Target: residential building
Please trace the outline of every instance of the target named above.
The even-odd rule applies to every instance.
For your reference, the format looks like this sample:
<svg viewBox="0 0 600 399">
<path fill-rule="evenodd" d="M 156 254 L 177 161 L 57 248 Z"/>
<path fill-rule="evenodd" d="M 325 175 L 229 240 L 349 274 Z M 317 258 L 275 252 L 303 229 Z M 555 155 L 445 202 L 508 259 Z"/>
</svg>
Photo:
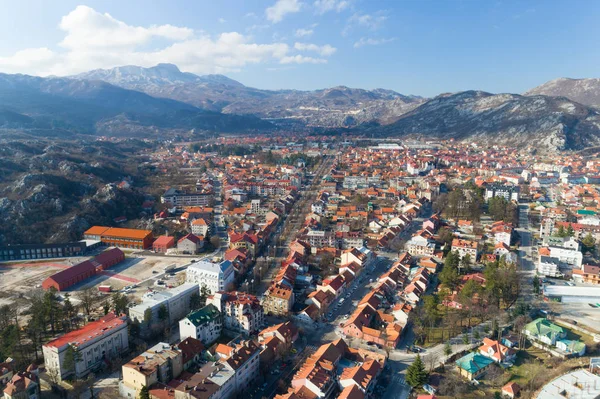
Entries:
<svg viewBox="0 0 600 399">
<path fill-rule="evenodd" d="M 484 337 L 482 345 L 478 349 L 480 354 L 489 358 L 493 360 L 498 363 L 502 363 L 513 362 L 516 356 L 516 351 L 513 349 L 505 346 L 496 340 L 492 340 L 486 337 Z"/>
<path fill-rule="evenodd" d="M 166 384 L 181 374 L 183 370 L 183 357 L 181 351 L 173 348 L 167 343 L 159 343 L 122 366 L 122 380 L 119 385 L 119 389 L 121 396 L 129 398 L 137 398 L 142 387 L 146 386 L 149 387 L 158 382 Z"/>
<path fill-rule="evenodd" d="M 219 263 L 210 262 L 210 261 L 201 260 L 191 264 L 186 271 L 186 282 L 196 284 L 200 286 L 205 286 L 211 293 L 215 293 L 219 291 L 225 291 L 231 288 L 234 280 L 234 267 L 231 261 L 226 260 Z"/>
<path fill-rule="evenodd" d="M 118 316 L 113 313 L 110 313 L 96 321 L 91 322 L 79 329 L 72 331 L 53 340 L 42 346 L 45 366 L 48 372 L 55 372 L 58 378 L 62 380 L 67 377 L 74 376 L 80 378 L 86 375 L 91 371 L 102 364 L 105 360 L 119 356 L 127 352 L 129 348 L 126 316 Z M 80 359 L 75 366 L 75 370 L 65 370 L 64 365 L 65 353 L 69 350 L 75 350 L 80 354 Z"/>
<path fill-rule="evenodd" d="M 539 318 L 524 326 L 523 333 L 529 338 L 535 341 L 539 341 L 548 345 L 556 345 L 556 341 L 562 339 L 566 338 L 567 333 L 565 329 L 551 322 L 544 318 Z"/>
<path fill-rule="evenodd" d="M 460 375 L 466 378 L 470 381 L 477 378 L 483 374 L 495 363 L 493 359 L 476 352 L 472 352 L 455 361 L 455 363 L 459 371 Z"/>
<path fill-rule="evenodd" d="M 269 288 L 265 295 L 262 303 L 265 313 L 282 316 L 289 315 L 292 309 L 294 302 L 294 295 L 292 287 L 288 285 L 280 283 L 274 283 Z"/>
<path fill-rule="evenodd" d="M 581 269 L 574 269 L 572 276 L 574 280 L 585 283 L 594 284 L 600 284 L 600 267 L 592 265 L 584 264 Z"/>
<path fill-rule="evenodd" d="M 211 304 L 208 304 L 201 309 L 192 312 L 179 321 L 180 338 L 191 337 L 200 340 L 204 345 L 209 346 L 220 337 L 222 330 L 222 315 L 218 308 Z"/>
<path fill-rule="evenodd" d="M 167 203 L 180 208 L 188 206 L 209 206 L 213 200 L 213 193 L 209 191 L 190 192 L 186 192 L 172 188 L 169 188 L 161 197 L 161 203 L 167 204 Z"/>
<path fill-rule="evenodd" d="M 220 362 L 209 362 L 201 367 L 198 372 L 183 379 L 181 378 L 171 384 L 180 383 L 174 387 L 173 396 L 168 397 L 168 399 L 233 399 L 237 393 L 236 386 L 235 372 Z M 152 399 L 163 399 L 164 391 L 165 387 L 160 390 L 156 390 L 156 395 L 153 395 L 154 391 L 150 391 Z"/>
<path fill-rule="evenodd" d="M 539 251 L 540 255 L 547 255 L 551 257 L 556 258 L 560 261 L 573 266 L 575 268 L 581 268 L 583 261 L 583 254 L 578 250 L 567 248 L 552 246 L 547 247 L 542 247 Z"/>
<path fill-rule="evenodd" d="M 264 314 L 263 309 L 258 299 L 254 296 L 246 293 L 238 292 L 222 292 L 220 290 L 207 299 L 207 304 L 213 304 L 221 313 L 223 321 L 223 328 L 235 332 L 241 333 L 247 336 L 258 332 L 264 323 Z"/>
<path fill-rule="evenodd" d="M 204 240 L 197 236 L 193 234 L 187 234 L 187 235 L 179 239 L 177 243 L 177 249 L 179 253 L 188 254 L 196 254 L 204 245 Z"/>
<path fill-rule="evenodd" d="M 235 381 L 235 392 L 242 392 L 255 382 L 259 375 L 259 361 L 260 347 L 256 345 L 253 340 L 243 341 L 234 347 L 226 347 L 228 354 L 220 354 L 218 361 L 234 373 Z"/>
<path fill-rule="evenodd" d="M 178 321 L 190 312 L 190 302 L 192 295 L 200 293 L 199 288 L 197 284 L 186 283 L 177 287 L 160 292 L 150 292 L 143 295 L 141 304 L 129 308 L 129 316 L 131 320 L 137 320 L 140 324 L 141 330 L 145 333 L 150 326 L 160 324 L 159 311 L 164 305 L 168 313 L 168 319 L 164 321 L 170 325 Z M 149 324 L 145 319 L 147 310 L 151 316 Z"/>
<path fill-rule="evenodd" d="M 461 259 L 468 255 L 469 255 L 472 264 L 477 261 L 478 251 L 478 243 L 475 241 L 467 240 L 456 238 L 452 239 L 452 245 L 451 250 L 458 252 Z"/>
<path fill-rule="evenodd" d="M 539 275 L 543 276 L 554 277 L 558 277 L 562 275 L 560 271 L 560 266 L 562 263 L 556 258 L 548 256 L 540 256 L 537 267 L 537 271 Z"/>
<path fill-rule="evenodd" d="M 182 338 L 180 342 L 175 345 L 175 348 L 182 353 L 183 370 L 188 370 L 201 363 L 202 359 L 202 356 L 206 349 L 203 343 L 199 340 L 191 337 Z"/>
<path fill-rule="evenodd" d="M 410 240 L 406 242 L 405 247 L 406 251 L 411 255 L 416 256 L 433 256 L 435 252 L 435 241 L 430 238 L 426 237 L 422 235 L 414 235 Z"/>
<path fill-rule="evenodd" d="M 495 197 L 501 197 L 509 201 L 514 201 L 518 202 L 519 198 L 520 190 L 519 186 L 508 185 L 502 184 L 493 184 L 486 187 L 485 194 L 485 199 L 488 200 Z"/>
<path fill-rule="evenodd" d="M 197 219 L 196 219 L 191 222 L 191 226 L 192 234 L 197 235 L 206 236 L 210 229 L 209 223 L 204 219 L 203 218 L 199 218 Z"/>
<path fill-rule="evenodd" d="M 37 375 L 29 372 L 19 372 L 14 375 L 6 385 L 3 391 L 3 399 L 41 399 L 41 392 L 39 379 Z"/>
</svg>

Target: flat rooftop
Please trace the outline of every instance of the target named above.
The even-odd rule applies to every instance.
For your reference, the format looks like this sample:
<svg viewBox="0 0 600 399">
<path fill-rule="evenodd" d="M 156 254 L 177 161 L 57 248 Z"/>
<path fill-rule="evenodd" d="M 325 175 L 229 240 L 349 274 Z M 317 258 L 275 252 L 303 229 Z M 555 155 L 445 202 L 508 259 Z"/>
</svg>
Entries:
<svg viewBox="0 0 600 399">
<path fill-rule="evenodd" d="M 584 369 L 579 369 L 567 374 L 565 374 L 553 380 L 544 386 L 538 394 L 536 399 L 559 399 L 566 398 L 589 399 L 594 399 L 600 396 L 600 376 L 591 373 Z"/>
</svg>

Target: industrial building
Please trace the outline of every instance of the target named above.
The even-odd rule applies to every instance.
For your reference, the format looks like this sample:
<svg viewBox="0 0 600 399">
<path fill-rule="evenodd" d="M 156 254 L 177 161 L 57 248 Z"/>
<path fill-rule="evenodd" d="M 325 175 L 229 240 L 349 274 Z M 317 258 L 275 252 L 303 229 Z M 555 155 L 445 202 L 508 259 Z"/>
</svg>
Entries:
<svg viewBox="0 0 600 399">
<path fill-rule="evenodd" d="M 46 290 L 52 287 L 59 291 L 63 291 L 78 283 L 83 281 L 95 275 L 99 272 L 107 269 L 121 262 L 126 258 L 124 254 L 119 248 L 113 248 L 103 252 L 95 257 L 58 272 L 49 277 L 43 281 L 42 286 Z"/>
<path fill-rule="evenodd" d="M 148 230 L 121 228 L 116 228 L 101 226 L 93 226 L 84 233 L 84 238 L 91 240 L 96 240 L 100 241 L 105 245 L 129 249 L 146 249 L 151 247 L 153 242 L 153 236 L 152 231 Z"/>
<path fill-rule="evenodd" d="M 49 244 L 39 244 L 15 245 L 0 247 L 0 261 L 24 260 L 31 259 L 38 259 L 57 258 L 81 256 L 89 249 L 87 244 L 84 240 L 79 242 L 76 242 Z"/>
<path fill-rule="evenodd" d="M 545 285 L 543 291 L 544 297 L 550 300 L 555 300 L 566 303 L 600 303 L 600 287 L 580 286 L 569 286 Z"/>
</svg>

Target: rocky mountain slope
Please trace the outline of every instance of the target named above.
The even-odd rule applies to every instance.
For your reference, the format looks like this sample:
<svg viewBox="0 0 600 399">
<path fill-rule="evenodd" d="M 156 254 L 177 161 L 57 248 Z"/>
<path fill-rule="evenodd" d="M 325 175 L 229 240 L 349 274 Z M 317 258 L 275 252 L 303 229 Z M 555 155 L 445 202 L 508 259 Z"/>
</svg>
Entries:
<svg viewBox="0 0 600 399">
<path fill-rule="evenodd" d="M 255 89 L 221 75 L 213 75 L 199 76 L 181 71 L 173 64 L 160 64 L 151 68 L 132 66 L 119 67 L 107 70 L 96 70 L 75 76 L 76 79 L 92 80 L 97 79 L 128 89 L 137 90 L 156 97 L 167 98 L 187 103 L 198 107 L 228 114 L 250 114 L 285 125 L 296 124 L 303 126 L 334 127 L 347 127 L 369 122 L 388 123 L 397 119 L 399 115 L 413 109 L 425 100 L 415 96 L 406 96 L 390 90 L 378 89 L 374 90 L 352 89 L 344 86 L 312 91 L 282 90 L 275 91 Z"/>
<path fill-rule="evenodd" d="M 441 95 L 403 115 L 394 123 L 386 126 L 367 129 L 367 133 L 381 135 L 425 135 L 429 137 L 483 140 L 522 146 L 535 144 L 536 148 L 549 150 L 580 149 L 600 143 L 600 114 L 595 110 L 562 97 L 532 96 L 524 96 L 513 94 L 494 94 L 478 91 L 467 91 L 461 93 Z"/>
<path fill-rule="evenodd" d="M 147 175 L 151 177 L 152 171 L 141 165 L 143 160 L 137 154 L 149 145 L 136 140 L 113 143 L 97 141 L 31 139 L 27 140 L 0 140 L 0 211 L 3 221 L 0 225 L 0 246 L 8 244 L 69 241 L 79 239 L 83 231 L 93 224 L 113 224 L 113 219 L 125 215 L 130 221 L 140 217 L 141 206 L 145 199 L 144 194 L 135 188 Z M 133 188 L 119 188 L 116 184 L 126 177 L 132 177 L 134 181 Z"/>
<path fill-rule="evenodd" d="M 596 107 L 600 107 L 600 79 L 594 78 L 579 79 L 563 78 L 559 78 L 545 83 L 526 92 L 524 95 L 531 96 L 535 95 L 558 96 L 565 97 L 573 101 L 589 106 Z"/>
<path fill-rule="evenodd" d="M 185 103 L 163 98 L 156 98 L 141 92 L 122 88 L 97 80 L 87 80 L 63 78 L 43 78 L 24 75 L 14 75 L 0 74 L 0 128 L 9 129 L 58 129 L 87 134 L 105 134 L 124 135 L 157 129 L 197 129 L 204 130 L 237 131 L 249 129 L 270 129 L 272 124 L 251 116 L 225 115 L 217 112 L 207 111 Z"/>
</svg>

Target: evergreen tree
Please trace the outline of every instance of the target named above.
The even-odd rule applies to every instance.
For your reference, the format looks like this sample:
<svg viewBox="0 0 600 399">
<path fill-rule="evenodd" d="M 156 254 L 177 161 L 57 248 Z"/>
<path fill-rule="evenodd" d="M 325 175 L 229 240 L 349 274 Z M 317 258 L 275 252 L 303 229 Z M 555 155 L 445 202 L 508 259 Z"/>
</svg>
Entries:
<svg viewBox="0 0 600 399">
<path fill-rule="evenodd" d="M 68 372 L 76 373 L 76 366 L 77 362 L 81 361 L 81 355 L 76 348 L 69 344 L 65 352 L 63 364 L 63 368 Z"/>
<path fill-rule="evenodd" d="M 140 390 L 140 394 L 139 398 L 142 399 L 150 399 L 149 389 L 148 387 L 144 385 Z"/>
<path fill-rule="evenodd" d="M 416 388 L 422 387 L 428 380 L 428 374 L 426 370 L 425 366 L 419 354 L 417 354 L 415 361 L 408 367 L 406 375 L 405 380 L 411 387 Z"/>
<path fill-rule="evenodd" d="M 569 225 L 566 232 L 566 236 L 569 237 L 573 237 L 575 233 L 573 228 L 571 224 L 569 224 Z"/>
<path fill-rule="evenodd" d="M 592 233 L 588 233 L 584 238 L 582 241 L 583 246 L 588 250 L 592 250 L 595 246 L 596 244 L 595 240 L 591 234 Z"/>
<path fill-rule="evenodd" d="M 201 308 L 201 299 L 200 294 L 196 292 L 197 293 L 192 294 L 190 298 L 190 309 L 192 310 L 196 310 Z"/>
<path fill-rule="evenodd" d="M 564 227 L 561 225 L 558 230 L 556 234 L 556 236 L 561 237 L 566 237 L 566 233 Z"/>
<path fill-rule="evenodd" d="M 444 353 L 446 356 L 450 356 L 452 353 L 452 348 L 450 343 L 448 342 L 447 341 L 444 347 Z"/>
</svg>

